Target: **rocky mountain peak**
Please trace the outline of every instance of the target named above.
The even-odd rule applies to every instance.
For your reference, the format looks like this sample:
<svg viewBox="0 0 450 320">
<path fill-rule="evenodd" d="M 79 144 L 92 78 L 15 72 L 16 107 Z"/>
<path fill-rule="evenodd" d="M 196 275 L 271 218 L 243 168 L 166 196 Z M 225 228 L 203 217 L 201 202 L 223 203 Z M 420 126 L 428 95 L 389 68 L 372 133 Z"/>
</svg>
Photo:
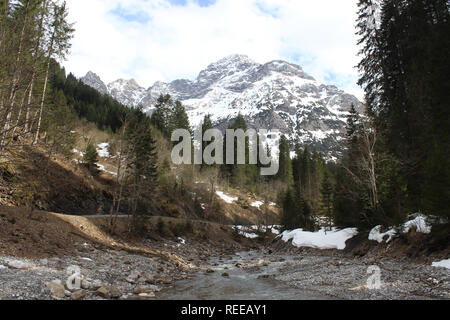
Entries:
<svg viewBox="0 0 450 320">
<path fill-rule="evenodd" d="M 311 76 L 304 72 L 302 68 L 298 65 L 297 65 L 280 60 L 275 60 L 265 64 L 262 68 L 266 71 L 278 72 L 283 74 L 287 76 L 297 76 L 301 78 L 315 81 L 315 79 Z"/>
<path fill-rule="evenodd" d="M 170 94 L 174 100 L 180 100 L 186 108 L 192 127 L 200 124 L 205 115 L 209 114 L 216 127 L 225 130 L 240 112 L 245 117 L 250 128 L 261 129 L 277 129 L 287 136 L 293 146 L 295 142 L 313 145 L 329 159 L 333 159 L 341 154 L 344 147 L 342 143 L 346 133 L 346 119 L 352 103 L 362 112 L 363 107 L 356 97 L 335 87 L 318 82 L 298 65 L 284 61 L 277 60 L 262 64 L 257 63 L 244 55 L 231 55 L 209 65 L 205 70 L 201 71 L 195 80 L 180 79 L 167 83 L 159 81 L 146 90 L 134 80 L 117 80 L 107 86 L 108 93 L 117 100 L 131 107 L 142 105 L 147 113 L 152 113 L 157 99 L 162 94 Z M 99 88 L 99 80 L 90 75 L 88 82 Z"/>
<path fill-rule="evenodd" d="M 108 89 L 104 82 L 101 79 L 97 74 L 91 71 L 89 71 L 85 76 L 81 78 L 81 81 L 85 84 L 95 89 L 101 93 L 104 94 L 109 94 Z"/>
</svg>

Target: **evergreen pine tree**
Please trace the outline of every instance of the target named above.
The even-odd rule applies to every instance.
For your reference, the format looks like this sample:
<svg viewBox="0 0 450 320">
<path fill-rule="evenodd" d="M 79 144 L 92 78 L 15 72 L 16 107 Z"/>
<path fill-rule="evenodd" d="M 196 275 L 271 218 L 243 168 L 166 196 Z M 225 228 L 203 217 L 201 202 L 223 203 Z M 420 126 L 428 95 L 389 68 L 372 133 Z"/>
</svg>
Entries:
<svg viewBox="0 0 450 320">
<path fill-rule="evenodd" d="M 96 174 L 100 171 L 98 171 L 98 166 L 97 164 L 99 160 L 98 157 L 98 153 L 95 146 L 92 142 L 93 141 L 89 141 L 86 148 L 85 152 L 83 156 L 83 162 L 91 172 L 91 173 Z"/>
</svg>

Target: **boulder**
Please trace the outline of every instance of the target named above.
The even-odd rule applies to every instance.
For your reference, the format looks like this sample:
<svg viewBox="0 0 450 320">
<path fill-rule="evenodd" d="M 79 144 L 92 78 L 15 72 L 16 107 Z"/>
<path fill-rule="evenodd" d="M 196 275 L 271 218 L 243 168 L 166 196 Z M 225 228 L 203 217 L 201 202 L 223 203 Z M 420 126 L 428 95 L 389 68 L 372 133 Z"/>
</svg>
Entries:
<svg viewBox="0 0 450 320">
<path fill-rule="evenodd" d="M 63 285 L 53 282 L 47 282 L 46 284 L 47 288 L 51 291 L 52 297 L 56 299 L 62 299 L 66 297 L 65 293 L 65 289 Z"/>
<path fill-rule="evenodd" d="M 32 266 L 28 263 L 18 260 L 12 260 L 14 261 L 9 261 L 7 264 L 7 266 L 14 269 L 18 269 L 22 270 L 26 269 L 30 269 Z"/>
<path fill-rule="evenodd" d="M 71 299 L 74 300 L 79 300 L 83 299 L 86 295 L 86 291 L 84 290 L 79 290 L 71 294 Z"/>
<path fill-rule="evenodd" d="M 110 294 L 111 298 L 115 299 L 119 299 L 122 295 L 122 293 L 118 288 L 118 287 L 114 286 L 114 285 L 110 287 Z"/>
<path fill-rule="evenodd" d="M 95 294 L 104 298 L 107 299 L 110 297 L 110 288 L 106 286 L 102 286 L 96 290 Z"/>
</svg>

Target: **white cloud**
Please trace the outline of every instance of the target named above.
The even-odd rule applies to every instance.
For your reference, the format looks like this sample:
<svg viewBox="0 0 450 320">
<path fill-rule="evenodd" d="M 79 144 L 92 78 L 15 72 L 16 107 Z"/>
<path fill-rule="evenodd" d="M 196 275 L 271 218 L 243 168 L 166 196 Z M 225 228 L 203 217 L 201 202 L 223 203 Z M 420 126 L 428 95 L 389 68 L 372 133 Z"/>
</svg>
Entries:
<svg viewBox="0 0 450 320">
<path fill-rule="evenodd" d="M 169 81 L 180 78 L 194 79 L 198 73 L 210 63 L 230 54 L 244 54 L 261 63 L 276 59 L 282 59 L 299 64 L 309 73 L 318 79 L 328 83 L 333 82 L 342 88 L 361 97 L 361 91 L 356 85 L 357 71 L 353 68 L 358 63 L 355 30 L 356 0 L 324 0 L 320 1 L 300 0 L 219 0 L 207 7 L 201 7 L 193 0 L 188 0 L 185 6 L 171 4 L 168 0 L 68 0 L 70 19 L 75 22 L 76 31 L 71 54 L 65 64 L 68 70 L 80 77 L 90 70 L 97 73 L 107 82 L 122 78 L 134 78 L 142 85 L 148 87 L 156 81 Z"/>
</svg>

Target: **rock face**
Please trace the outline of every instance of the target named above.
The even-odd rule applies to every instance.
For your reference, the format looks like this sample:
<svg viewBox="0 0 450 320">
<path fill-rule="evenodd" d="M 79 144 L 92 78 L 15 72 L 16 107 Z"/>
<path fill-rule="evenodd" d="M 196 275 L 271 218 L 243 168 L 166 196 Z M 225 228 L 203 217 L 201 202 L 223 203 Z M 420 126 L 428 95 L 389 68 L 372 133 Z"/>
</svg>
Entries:
<svg viewBox="0 0 450 320">
<path fill-rule="evenodd" d="M 82 78 L 83 83 L 84 83 L 90 86 L 95 89 L 99 92 L 103 94 L 109 94 L 108 88 L 107 87 L 97 74 L 94 73 L 90 71 Z"/>
<path fill-rule="evenodd" d="M 271 130 L 276 129 L 287 135 L 293 146 L 296 141 L 314 145 L 330 159 L 340 155 L 342 151 L 342 140 L 345 135 L 346 117 L 352 103 L 361 112 L 362 105 L 355 96 L 348 94 L 334 86 L 322 84 L 304 72 L 300 66 L 283 61 L 273 61 L 260 65 L 244 55 L 231 55 L 209 65 L 205 70 L 201 71 L 195 80 L 176 80 L 170 83 L 158 82 L 148 89 L 141 88 L 135 81 L 117 80 L 107 86 L 89 73 L 81 80 L 86 84 L 102 90 L 106 87 L 110 95 L 122 103 L 131 107 L 142 105 L 146 112 L 152 113 L 157 99 L 161 94 L 170 94 L 173 98 L 181 101 L 186 108 L 192 125 L 196 126 L 201 123 L 205 115 L 210 114 L 215 126 L 223 131 L 240 112 L 245 117 L 250 128 Z"/>
</svg>

